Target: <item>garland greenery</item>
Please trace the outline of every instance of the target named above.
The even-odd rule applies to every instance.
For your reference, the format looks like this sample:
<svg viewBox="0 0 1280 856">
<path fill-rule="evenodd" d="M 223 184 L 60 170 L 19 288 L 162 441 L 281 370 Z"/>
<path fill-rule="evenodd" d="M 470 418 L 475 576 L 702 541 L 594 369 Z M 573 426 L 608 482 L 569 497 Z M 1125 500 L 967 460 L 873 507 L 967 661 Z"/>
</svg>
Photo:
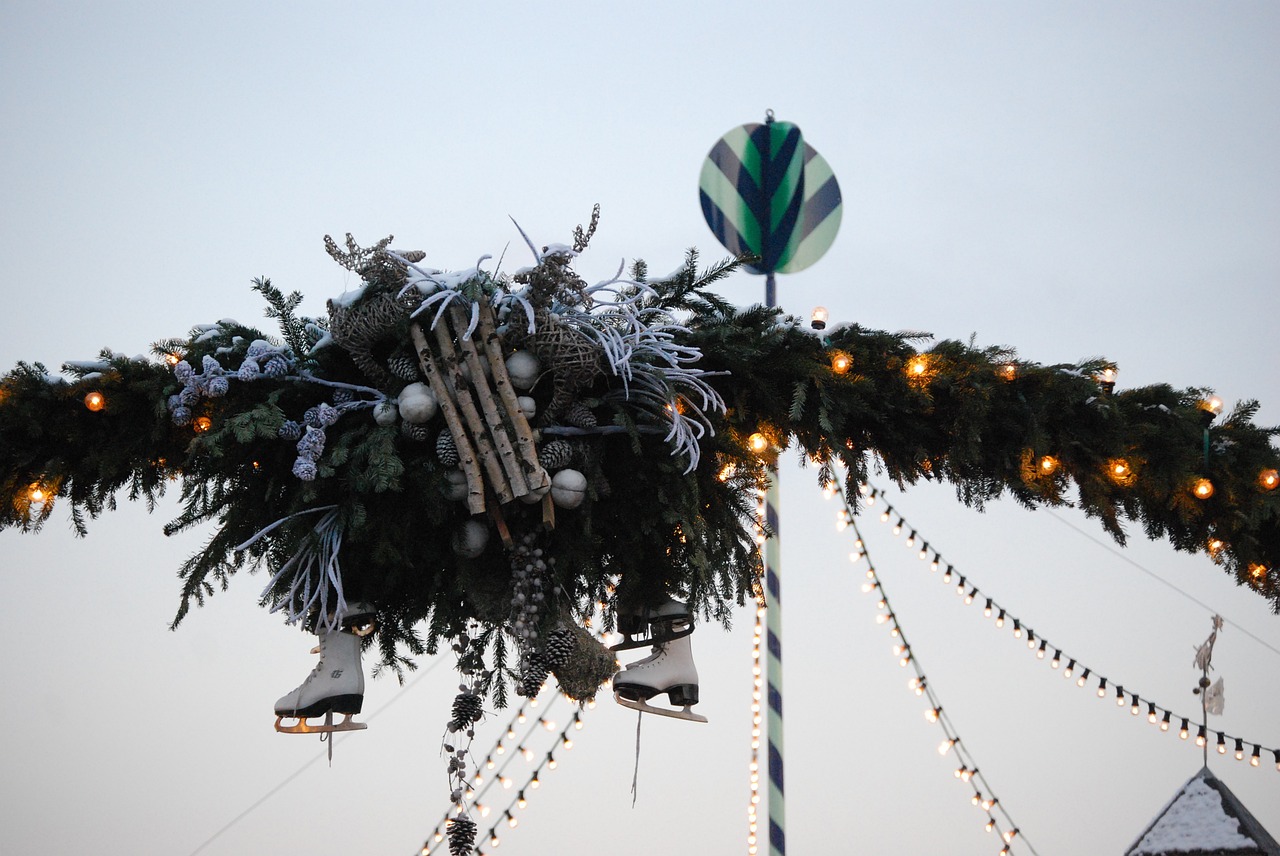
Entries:
<svg viewBox="0 0 1280 856">
<path fill-rule="evenodd" d="M 1206 389 L 1110 389 L 1106 360 L 1048 366 L 1019 361 L 1012 351 L 848 325 L 819 331 L 772 308 L 733 308 L 710 289 L 743 261 L 731 259 L 700 272 L 695 251 L 670 279 L 649 280 L 643 266 L 593 287 L 571 268 L 595 228 L 595 220 L 570 246 L 533 247 L 536 265 L 512 275 L 473 270 L 448 273 L 420 266 L 421 254 L 326 241 L 331 256 L 363 277 L 359 293 L 330 301 L 328 318 L 299 317 L 300 294 L 285 295 L 265 280 L 255 282 L 280 330 L 278 339 L 232 321 L 198 327 L 185 339 L 157 343 L 152 360 L 129 359 L 108 351 L 53 375 L 40 364 L 20 363 L 0 380 L 0 526 L 37 531 L 64 502 L 79 533 L 123 493 L 150 506 L 174 484 L 181 490 L 182 509 L 165 533 L 213 523 L 209 542 L 183 565 L 176 624 L 240 570 L 260 565 L 272 576 L 262 602 L 298 618 L 356 599 L 376 604 L 380 664 L 398 671 L 445 639 L 468 633 L 492 651 L 501 695 L 517 676 L 501 632 L 513 630 L 514 544 L 548 558 L 549 606 L 521 614 L 545 632 L 606 603 L 606 612 L 675 595 L 722 623 L 756 590 L 760 564 L 754 540 L 756 495 L 778 450 L 794 445 L 813 461 L 824 484 L 843 466 L 850 496 L 875 468 L 903 486 L 924 479 L 951 482 L 960 501 L 975 507 L 1007 493 L 1029 508 L 1075 503 L 1123 544 L 1126 520 L 1183 551 L 1208 552 L 1224 570 L 1280 608 L 1280 499 L 1275 429 L 1254 426 L 1255 401 L 1215 417 Z M 519 463 L 513 481 L 528 492 L 508 502 L 482 466 L 483 497 L 461 500 L 452 432 L 442 417 L 408 419 L 404 404 L 430 380 L 430 349 L 451 389 L 473 382 L 475 367 L 451 352 L 482 341 L 489 311 L 503 359 L 519 351 L 535 355 L 540 371 L 526 391 L 538 461 Z M 575 470 L 584 497 L 563 501 L 553 474 Z"/>
</svg>

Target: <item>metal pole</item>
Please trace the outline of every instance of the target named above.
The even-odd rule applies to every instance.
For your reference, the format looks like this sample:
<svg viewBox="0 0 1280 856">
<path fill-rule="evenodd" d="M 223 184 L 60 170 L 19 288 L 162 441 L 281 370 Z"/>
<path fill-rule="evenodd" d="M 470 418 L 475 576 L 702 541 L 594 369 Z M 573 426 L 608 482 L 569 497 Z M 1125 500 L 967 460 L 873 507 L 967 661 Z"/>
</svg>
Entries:
<svg viewBox="0 0 1280 856">
<path fill-rule="evenodd" d="M 771 468 L 765 506 L 767 524 L 772 534 L 765 546 L 765 591 L 767 658 L 767 719 L 769 784 L 768 803 L 770 856 L 785 856 L 785 812 L 783 746 L 782 669 L 780 583 L 779 578 L 780 560 L 779 485 L 777 466 Z M 776 286 L 774 274 L 770 272 L 766 278 L 766 305 L 771 308 L 776 306 Z"/>
</svg>

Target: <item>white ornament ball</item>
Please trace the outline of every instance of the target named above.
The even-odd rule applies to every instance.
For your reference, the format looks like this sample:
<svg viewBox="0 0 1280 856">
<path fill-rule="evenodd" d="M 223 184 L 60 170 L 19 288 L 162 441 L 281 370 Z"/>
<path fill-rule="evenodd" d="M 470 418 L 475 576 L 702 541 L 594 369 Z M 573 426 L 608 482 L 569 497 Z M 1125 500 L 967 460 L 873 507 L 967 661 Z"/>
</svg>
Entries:
<svg viewBox="0 0 1280 856">
<path fill-rule="evenodd" d="M 482 554 L 487 544 L 489 537 L 488 527 L 475 519 L 467 521 L 454 533 L 451 546 L 455 553 L 465 558 L 475 558 Z"/>
<path fill-rule="evenodd" d="M 445 498 L 451 501 L 460 501 L 466 499 L 469 489 L 465 473 L 460 469 L 452 469 L 445 472 L 445 482 L 442 489 Z"/>
<path fill-rule="evenodd" d="M 552 477 L 551 492 L 552 500 L 557 507 L 571 509 L 578 507 L 586 497 L 587 479 L 581 472 L 571 469 L 562 469 Z"/>
<path fill-rule="evenodd" d="M 398 409 L 395 403 L 388 401 L 382 401 L 374 407 L 374 421 L 380 426 L 387 427 L 392 426 L 396 423 L 398 416 Z"/>
<path fill-rule="evenodd" d="M 521 411 L 527 419 L 531 419 L 536 415 L 537 409 L 536 401 L 531 396 L 518 396 L 517 403 Z"/>
<path fill-rule="evenodd" d="M 427 384 L 416 382 L 408 385 L 402 390 L 398 398 L 399 414 L 407 422 L 418 424 L 425 423 L 434 417 L 438 408 L 436 396 Z"/>
<path fill-rule="evenodd" d="M 527 351 L 517 351 L 506 360 L 505 365 L 512 384 L 516 389 L 529 390 L 534 386 L 541 372 L 540 363 L 536 356 Z"/>
</svg>

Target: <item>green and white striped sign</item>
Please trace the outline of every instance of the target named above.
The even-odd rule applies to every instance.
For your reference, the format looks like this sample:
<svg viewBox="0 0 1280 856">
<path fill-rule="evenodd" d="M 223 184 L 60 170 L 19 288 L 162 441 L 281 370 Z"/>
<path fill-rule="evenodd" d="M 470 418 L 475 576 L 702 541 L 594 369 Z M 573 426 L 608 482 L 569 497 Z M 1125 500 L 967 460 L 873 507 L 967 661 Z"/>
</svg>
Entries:
<svg viewBox="0 0 1280 856">
<path fill-rule="evenodd" d="M 828 163 L 804 139 L 794 123 L 770 121 L 739 126 L 726 134 L 713 146 L 704 163 L 700 178 L 700 200 L 706 222 L 721 243 L 735 255 L 753 254 L 760 260 L 749 269 L 757 273 L 793 273 L 811 266 L 831 247 L 841 222 L 842 202 L 839 186 Z"/>
</svg>

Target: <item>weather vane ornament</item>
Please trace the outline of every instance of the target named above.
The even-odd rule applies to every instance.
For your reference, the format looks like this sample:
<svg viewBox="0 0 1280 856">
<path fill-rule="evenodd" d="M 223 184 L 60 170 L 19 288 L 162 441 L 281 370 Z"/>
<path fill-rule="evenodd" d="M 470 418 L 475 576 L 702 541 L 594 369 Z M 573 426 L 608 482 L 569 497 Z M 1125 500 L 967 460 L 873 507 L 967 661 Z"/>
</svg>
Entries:
<svg viewBox="0 0 1280 856">
<path fill-rule="evenodd" d="M 262 604 L 318 636 L 320 667 L 274 708 L 282 729 L 304 731 L 352 729 L 363 698 L 362 651 L 376 649 L 379 666 L 400 673 L 447 641 L 465 678 L 452 713 L 464 738 L 484 705 L 535 693 L 550 674 L 573 699 L 589 699 L 618 672 L 615 657 L 583 624 L 668 651 L 650 667 L 623 670 L 613 687 L 635 706 L 667 694 L 671 713 L 692 715 L 699 684 L 686 644 L 695 620 L 723 622 L 754 593 L 761 562 L 756 540 L 756 499 L 779 449 L 794 443 L 816 464 L 821 485 L 842 467 L 851 498 L 874 465 L 902 486 L 924 479 L 952 482 L 960 500 L 975 506 L 1007 492 L 1029 507 L 1075 503 L 1122 542 L 1126 518 L 1181 550 L 1206 552 L 1230 575 L 1279 605 L 1280 515 L 1273 430 L 1250 423 L 1257 404 L 1248 401 L 1211 424 L 1213 496 L 1198 499 L 1191 486 L 1205 475 L 1201 389 L 1105 390 L 1098 379 L 1105 361 L 1048 366 L 1017 361 L 1010 351 L 943 340 L 923 349 L 922 338 L 833 323 L 816 336 L 806 321 L 765 306 L 735 308 L 710 288 L 745 262 L 738 256 L 701 270 L 694 250 L 668 279 L 650 279 L 642 262 L 591 284 L 574 270 L 596 227 L 596 215 L 568 244 L 529 244 L 533 264 L 508 274 L 480 263 L 454 272 L 430 267 L 420 252 L 396 251 L 388 238 L 369 247 L 325 241 L 332 257 L 361 276 L 361 286 L 331 300 L 323 317 L 299 316 L 302 296 L 256 280 L 278 337 L 227 318 L 155 344 L 153 360 L 101 352 L 99 359 L 66 363 L 61 374 L 25 361 L 0 378 L 0 529 L 38 530 L 61 507 L 82 535 L 89 520 L 114 507 L 118 493 L 153 503 L 176 483 L 182 508 L 165 533 L 211 524 L 212 535 L 181 567 L 176 625 L 242 569 L 266 570 Z M 1125 459 L 1136 477 L 1117 481 L 1110 467 Z M 1052 470 L 1023 465 L 1052 456 Z"/>
</svg>

